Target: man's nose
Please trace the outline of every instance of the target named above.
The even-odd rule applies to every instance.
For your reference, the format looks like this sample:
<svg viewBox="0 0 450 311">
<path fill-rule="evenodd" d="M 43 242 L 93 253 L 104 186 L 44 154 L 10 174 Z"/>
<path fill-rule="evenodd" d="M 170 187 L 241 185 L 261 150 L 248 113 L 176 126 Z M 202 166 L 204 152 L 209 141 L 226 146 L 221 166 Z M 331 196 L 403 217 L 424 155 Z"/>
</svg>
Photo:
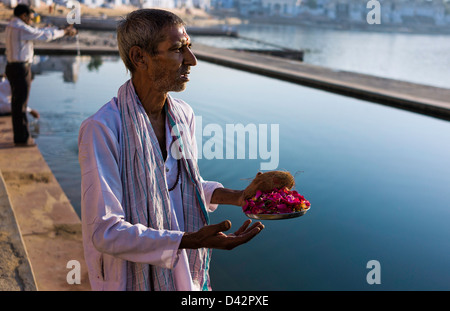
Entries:
<svg viewBox="0 0 450 311">
<path fill-rule="evenodd" d="M 184 59 L 184 64 L 186 65 L 193 66 L 197 65 L 197 59 L 194 54 L 191 48 L 187 47 L 185 52 Z"/>
</svg>

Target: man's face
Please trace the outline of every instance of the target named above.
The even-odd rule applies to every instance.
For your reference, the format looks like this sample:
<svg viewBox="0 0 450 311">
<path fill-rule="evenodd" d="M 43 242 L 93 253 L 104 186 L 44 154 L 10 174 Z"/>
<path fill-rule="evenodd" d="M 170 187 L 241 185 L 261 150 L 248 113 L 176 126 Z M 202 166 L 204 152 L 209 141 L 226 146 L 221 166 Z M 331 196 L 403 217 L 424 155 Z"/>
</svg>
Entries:
<svg viewBox="0 0 450 311">
<path fill-rule="evenodd" d="M 177 92 L 182 91 L 186 88 L 186 84 L 189 80 L 190 67 L 197 64 L 196 58 L 191 50 L 191 43 L 190 38 L 187 34 L 183 26 L 175 26 L 166 28 L 166 39 L 158 45 L 158 53 L 154 56 L 150 56 L 150 61 L 148 71 L 149 82 L 152 87 L 161 92 L 168 92 L 172 91 Z"/>
<path fill-rule="evenodd" d="M 25 23 L 29 25 L 31 25 L 32 21 L 32 19 L 34 15 L 33 13 L 27 14 L 29 13 L 23 13 L 19 18 Z"/>
</svg>

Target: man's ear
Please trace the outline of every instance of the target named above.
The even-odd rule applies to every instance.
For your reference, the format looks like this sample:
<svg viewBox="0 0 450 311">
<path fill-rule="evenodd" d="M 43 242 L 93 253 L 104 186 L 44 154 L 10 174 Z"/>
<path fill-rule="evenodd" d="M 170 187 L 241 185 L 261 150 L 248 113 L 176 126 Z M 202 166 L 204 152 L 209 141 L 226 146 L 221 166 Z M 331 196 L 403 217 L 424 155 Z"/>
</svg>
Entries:
<svg viewBox="0 0 450 311">
<path fill-rule="evenodd" d="M 138 46 L 133 46 L 129 51 L 129 57 L 131 61 L 136 69 L 143 69 L 143 70 L 147 69 L 147 54 L 143 49 Z"/>
</svg>

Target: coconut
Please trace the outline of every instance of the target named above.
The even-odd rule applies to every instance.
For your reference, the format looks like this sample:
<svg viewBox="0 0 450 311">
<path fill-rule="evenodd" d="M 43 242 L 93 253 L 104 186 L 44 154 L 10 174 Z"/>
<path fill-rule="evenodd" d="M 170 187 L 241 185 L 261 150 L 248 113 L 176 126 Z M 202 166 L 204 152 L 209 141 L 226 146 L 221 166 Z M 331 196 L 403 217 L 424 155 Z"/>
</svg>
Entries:
<svg viewBox="0 0 450 311">
<path fill-rule="evenodd" d="M 293 188 L 295 184 L 295 180 L 293 176 L 289 172 L 283 171 L 270 171 L 264 173 L 258 172 L 256 176 L 248 187 L 244 191 L 244 199 L 248 199 L 255 196 L 257 191 L 266 192 L 271 191 L 274 189 L 280 189 L 286 187 L 289 191 Z"/>
</svg>

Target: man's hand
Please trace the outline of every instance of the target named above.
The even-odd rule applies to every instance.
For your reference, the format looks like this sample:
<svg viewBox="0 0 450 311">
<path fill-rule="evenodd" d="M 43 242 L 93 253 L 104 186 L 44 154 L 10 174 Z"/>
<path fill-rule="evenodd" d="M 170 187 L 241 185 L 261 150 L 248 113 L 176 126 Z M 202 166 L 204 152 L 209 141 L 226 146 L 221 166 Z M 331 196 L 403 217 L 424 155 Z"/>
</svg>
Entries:
<svg viewBox="0 0 450 311">
<path fill-rule="evenodd" d="M 205 226 L 196 232 L 190 233 L 185 233 L 181 241 L 179 248 L 188 248 L 193 249 L 207 247 L 205 248 L 210 248 L 230 250 L 249 241 L 257 235 L 265 226 L 260 222 L 257 222 L 250 227 L 251 220 L 246 220 L 242 226 L 234 233 L 226 235 L 223 231 L 228 231 L 231 227 L 231 222 L 227 220 L 217 224 Z"/>
<path fill-rule="evenodd" d="M 225 188 L 219 188 L 215 189 L 212 195 L 211 200 L 211 204 L 227 204 L 239 206 L 244 206 L 246 198 L 245 195 L 248 189 L 253 188 L 258 189 L 259 181 L 253 179 L 249 186 L 248 186 L 243 190 L 233 190 Z M 259 172 L 256 175 L 256 177 L 263 173 Z"/>
<path fill-rule="evenodd" d="M 40 118 L 40 114 L 38 113 L 39 112 L 33 109 L 31 109 L 30 113 L 35 119 L 39 119 Z"/>
</svg>

